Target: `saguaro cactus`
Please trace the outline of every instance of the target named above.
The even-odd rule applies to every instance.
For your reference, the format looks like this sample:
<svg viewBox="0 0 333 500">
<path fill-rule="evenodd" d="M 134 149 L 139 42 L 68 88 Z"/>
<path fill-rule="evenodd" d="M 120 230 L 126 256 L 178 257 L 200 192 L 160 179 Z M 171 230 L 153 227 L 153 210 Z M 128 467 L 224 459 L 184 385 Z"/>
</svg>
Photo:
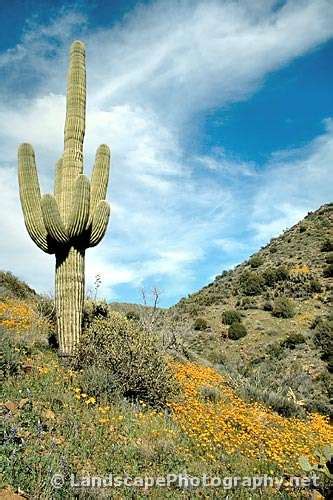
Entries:
<svg viewBox="0 0 333 500">
<path fill-rule="evenodd" d="M 84 298 L 84 261 L 86 248 L 95 246 L 100 242 L 106 231 L 110 213 L 109 205 L 105 200 L 109 175 L 110 153 L 108 146 L 102 144 L 97 150 L 91 181 L 83 174 L 83 145 L 85 130 L 86 86 L 85 55 L 84 43 L 76 41 L 71 45 L 67 90 L 66 118 L 64 132 L 64 152 L 56 166 L 54 193 L 41 196 L 33 148 L 28 144 L 21 144 L 18 152 L 20 197 L 26 227 L 30 236 L 39 248 L 50 254 L 55 254 L 56 260 L 55 285 L 55 298 L 60 355 L 72 355 L 81 333 Z"/>
</svg>

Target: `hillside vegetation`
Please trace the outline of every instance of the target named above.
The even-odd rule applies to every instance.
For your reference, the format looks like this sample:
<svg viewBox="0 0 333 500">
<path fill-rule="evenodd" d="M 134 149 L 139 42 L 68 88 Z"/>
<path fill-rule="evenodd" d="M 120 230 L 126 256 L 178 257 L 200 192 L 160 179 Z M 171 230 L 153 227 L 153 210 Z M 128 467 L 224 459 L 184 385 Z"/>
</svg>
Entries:
<svg viewBox="0 0 333 500">
<path fill-rule="evenodd" d="M 317 486 L 290 486 L 291 477 L 307 477 L 299 457 L 306 457 L 313 467 L 331 453 L 326 445 L 333 442 L 333 431 L 329 421 L 332 380 L 332 277 L 329 272 L 333 250 L 333 206 L 324 206 L 276 239 L 234 270 L 217 277 L 213 283 L 167 310 L 87 300 L 82 341 L 70 364 L 62 364 L 56 352 L 55 319 L 52 299 L 40 296 L 9 273 L 0 273 L 0 314 L 2 398 L 2 477 L 0 485 L 0 498 L 62 499 L 66 498 L 185 498 L 276 499 L 330 497 L 329 463 Z M 97 489 L 71 487 L 69 477 L 100 476 L 111 473 L 115 476 L 144 477 L 164 477 L 171 473 L 189 478 L 203 476 L 227 478 L 217 489 L 175 480 L 165 487 L 137 485 Z M 281 484 L 252 489 L 245 485 L 230 485 L 228 478 L 262 476 L 281 478 Z M 56 489 L 51 478 L 59 473 L 65 483 Z"/>
<path fill-rule="evenodd" d="M 304 409 L 313 410 L 332 415 L 333 326 L 332 307 L 333 285 L 332 271 L 333 251 L 333 205 L 323 205 L 318 211 L 310 213 L 300 222 L 269 243 L 247 261 L 230 271 L 225 271 L 216 277 L 214 281 L 197 292 L 183 299 L 166 314 L 163 329 L 172 329 L 185 351 L 210 361 L 221 371 L 228 373 L 241 396 L 266 403 L 283 414 L 301 414 Z"/>
</svg>

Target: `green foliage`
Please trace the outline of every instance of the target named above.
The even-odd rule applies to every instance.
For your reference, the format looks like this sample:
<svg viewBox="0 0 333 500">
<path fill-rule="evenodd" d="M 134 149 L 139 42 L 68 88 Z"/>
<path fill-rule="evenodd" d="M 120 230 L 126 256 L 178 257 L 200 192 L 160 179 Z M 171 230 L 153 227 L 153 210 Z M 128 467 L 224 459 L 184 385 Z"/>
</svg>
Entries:
<svg viewBox="0 0 333 500">
<path fill-rule="evenodd" d="M 140 320 L 140 316 L 138 312 L 134 310 L 131 310 L 126 313 L 126 318 L 129 320 L 135 321 L 139 321 Z"/>
<path fill-rule="evenodd" d="M 240 322 L 233 322 L 229 327 L 228 334 L 228 338 L 232 340 L 237 340 L 247 335 L 247 331 L 245 326 Z"/>
<path fill-rule="evenodd" d="M 231 309 L 223 311 L 222 316 L 222 323 L 226 325 L 230 325 L 233 323 L 242 321 L 241 320 L 241 314 L 236 310 Z"/>
<path fill-rule="evenodd" d="M 280 267 L 268 269 L 264 271 L 263 276 L 264 281 L 265 285 L 269 286 L 270 287 L 274 286 L 276 283 L 287 280 L 289 277 L 289 273 L 288 269 L 284 266 L 278 266 Z"/>
<path fill-rule="evenodd" d="M 320 252 L 329 252 L 333 251 L 333 240 L 329 239 L 326 239 L 322 245 L 320 250 L 322 251 Z"/>
<path fill-rule="evenodd" d="M 31 288 L 24 282 L 20 280 L 16 277 L 10 272 L 0 271 L 0 296 L 4 296 L 4 297 L 8 296 L 17 298 L 24 299 L 32 297 L 36 297 L 36 292 Z"/>
<path fill-rule="evenodd" d="M 333 252 L 331 253 L 330 253 L 327 255 L 325 260 L 327 264 L 333 264 Z"/>
<path fill-rule="evenodd" d="M 314 341 L 315 345 L 319 348 L 322 354 L 322 360 L 327 361 L 333 352 L 333 319 L 321 319 L 316 322 L 314 336 Z"/>
<path fill-rule="evenodd" d="M 318 293 L 322 292 L 322 286 L 319 280 L 315 279 L 311 279 L 309 284 L 310 290 L 313 293 Z"/>
<path fill-rule="evenodd" d="M 249 309 L 253 309 L 257 308 L 256 300 L 254 297 L 244 296 L 238 300 L 236 305 L 241 308 L 246 310 Z"/>
<path fill-rule="evenodd" d="M 274 246 L 271 246 L 269 250 L 272 254 L 277 252 L 277 250 L 278 250 L 276 245 L 272 245 Z"/>
<path fill-rule="evenodd" d="M 333 445 L 327 445 L 321 449 L 316 451 L 317 464 L 311 464 L 306 456 L 302 456 L 299 459 L 299 464 L 303 471 L 309 475 L 309 473 L 322 474 L 328 478 L 331 482 L 333 479 Z M 326 498 L 331 496 L 327 490 L 328 496 Z"/>
<path fill-rule="evenodd" d="M 263 304 L 263 310 L 269 312 L 271 312 L 273 309 L 273 305 L 272 301 L 268 300 Z"/>
<path fill-rule="evenodd" d="M 208 328 L 208 324 L 206 320 L 203 318 L 200 317 L 195 320 L 193 328 L 195 329 L 193 330 L 201 331 L 205 330 Z"/>
<path fill-rule="evenodd" d="M 323 274 L 323 275 L 325 278 L 329 278 L 333 277 L 333 264 L 329 264 L 325 269 L 324 267 Z"/>
<path fill-rule="evenodd" d="M 221 393 L 217 387 L 213 387 L 205 386 L 206 387 L 201 387 L 200 392 L 200 394 L 201 398 L 205 401 L 210 401 L 214 403 L 220 401 L 221 399 Z"/>
<path fill-rule="evenodd" d="M 263 291 L 264 287 L 264 281 L 261 275 L 253 271 L 244 271 L 240 278 L 240 284 L 242 291 L 245 295 L 252 296 L 259 295 Z"/>
<path fill-rule="evenodd" d="M 86 300 L 84 305 L 83 316 L 83 322 L 84 328 L 88 328 L 93 321 L 98 318 L 107 318 L 109 315 L 109 307 L 106 301 L 100 300 L 101 301 L 91 300 Z"/>
<path fill-rule="evenodd" d="M 177 384 L 169 367 L 158 337 L 139 328 L 133 321 L 129 321 L 126 317 L 116 312 L 111 312 L 107 318 L 98 318 L 93 321 L 87 331 L 82 335 L 82 339 L 78 347 L 75 359 L 75 368 L 82 369 L 82 384 L 96 395 L 119 396 L 143 400 L 155 406 L 163 406 L 177 393 Z"/>
<path fill-rule="evenodd" d="M 249 261 L 251 268 L 255 269 L 259 267 L 263 264 L 264 261 L 262 257 L 258 255 L 254 255 L 256 256 L 251 257 Z"/>
<path fill-rule="evenodd" d="M 274 300 L 272 312 L 273 316 L 281 318 L 285 318 L 285 319 L 294 317 L 295 313 L 295 309 L 293 301 L 292 301 L 286 297 L 278 297 L 278 298 Z"/>
<path fill-rule="evenodd" d="M 6 378 L 19 375 L 22 371 L 22 359 L 30 353 L 30 349 L 23 344 L 19 344 L 12 339 L 10 334 L 6 333 L 2 330 L 0 330 L 1 337 L 0 350 L 0 380 L 8 379 Z"/>
<path fill-rule="evenodd" d="M 301 224 L 299 228 L 299 232 L 302 233 L 306 232 L 307 228 L 305 224 Z"/>
<path fill-rule="evenodd" d="M 289 335 L 288 335 L 286 339 L 285 339 L 281 342 L 281 346 L 285 348 L 291 349 L 295 349 L 296 345 L 302 344 L 305 343 L 305 339 L 303 335 L 300 333 L 293 333 Z"/>
</svg>

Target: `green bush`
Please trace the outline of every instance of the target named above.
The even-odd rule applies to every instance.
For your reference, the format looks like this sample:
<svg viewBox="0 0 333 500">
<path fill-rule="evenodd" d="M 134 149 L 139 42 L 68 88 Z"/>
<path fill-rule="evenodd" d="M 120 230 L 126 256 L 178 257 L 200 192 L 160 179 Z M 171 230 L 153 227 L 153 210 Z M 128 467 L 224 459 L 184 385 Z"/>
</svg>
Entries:
<svg viewBox="0 0 333 500">
<path fill-rule="evenodd" d="M 82 336 L 74 361 L 74 367 L 81 370 L 82 386 L 88 389 L 98 396 L 119 396 L 132 399 L 141 399 L 154 406 L 163 406 L 177 393 L 178 387 L 170 368 L 158 337 L 141 329 L 134 323 L 118 312 L 110 312 L 107 318 L 96 318 Z"/>
<path fill-rule="evenodd" d="M 131 310 L 126 313 L 126 318 L 129 320 L 135 321 L 139 321 L 140 320 L 140 316 L 138 312 L 133 310 Z"/>
<path fill-rule="evenodd" d="M 321 248 L 321 252 L 328 252 L 333 251 L 333 240 L 329 239 L 326 239 L 322 245 Z"/>
<path fill-rule="evenodd" d="M 289 277 L 289 273 L 288 269 L 284 266 L 280 266 L 278 267 L 265 270 L 263 274 L 263 278 L 265 285 L 269 286 L 270 287 L 275 285 L 276 283 L 287 280 Z"/>
<path fill-rule="evenodd" d="M 333 320 L 329 319 L 322 319 L 318 321 L 315 327 L 314 340 L 315 345 L 319 348 L 322 354 L 322 359 L 327 361 L 333 352 Z"/>
<path fill-rule="evenodd" d="M 292 333 L 285 339 L 281 342 L 281 347 L 292 349 L 294 349 L 296 346 L 297 345 L 304 343 L 305 343 L 305 339 L 303 335 L 299 333 Z"/>
<path fill-rule="evenodd" d="M 327 264 L 333 264 L 333 253 L 331 253 L 327 255 L 325 260 Z"/>
<path fill-rule="evenodd" d="M 306 232 L 307 228 L 304 224 L 301 224 L 299 228 L 299 232 L 302 233 Z"/>
<path fill-rule="evenodd" d="M 322 287 L 320 281 L 316 279 L 312 279 L 309 284 L 310 290 L 313 293 L 320 293 L 322 291 Z"/>
<path fill-rule="evenodd" d="M 237 340 L 247 335 L 247 331 L 244 325 L 240 322 L 233 322 L 229 327 L 228 333 L 228 337 L 232 340 Z"/>
<path fill-rule="evenodd" d="M 270 300 L 266 301 L 263 305 L 263 310 L 266 311 L 271 312 L 273 309 L 273 304 Z"/>
<path fill-rule="evenodd" d="M 272 312 L 273 316 L 281 318 L 285 318 L 285 319 L 294 317 L 295 313 L 295 310 L 294 305 L 292 301 L 286 297 L 278 297 L 275 301 L 274 300 Z"/>
<path fill-rule="evenodd" d="M 93 321 L 98 318 L 107 318 L 110 312 L 108 304 L 104 301 L 86 300 L 85 302 L 83 314 L 83 322 L 84 328 L 88 328 Z"/>
<path fill-rule="evenodd" d="M 209 401 L 215 403 L 221 400 L 221 394 L 220 390 L 216 387 L 215 387 L 204 386 L 200 388 L 200 394 L 201 398 L 205 401 Z"/>
<path fill-rule="evenodd" d="M 325 269 L 324 267 L 323 274 L 323 275 L 325 278 L 329 278 L 333 277 L 333 264 L 329 264 Z"/>
<path fill-rule="evenodd" d="M 194 323 L 194 330 L 201 331 L 205 330 L 208 328 L 208 324 L 206 320 L 203 318 L 200 317 L 196 319 Z"/>
<path fill-rule="evenodd" d="M 275 245 L 273 246 L 271 246 L 269 250 L 270 253 L 276 253 L 277 251 L 277 246 Z"/>
<path fill-rule="evenodd" d="M 250 296 L 259 295 L 263 291 L 264 287 L 264 281 L 262 276 L 253 271 L 244 271 L 240 278 L 240 283 L 242 290 L 244 294 Z"/>
<path fill-rule="evenodd" d="M 251 257 L 249 261 L 251 268 L 255 269 L 259 267 L 263 264 L 264 261 L 262 257 L 258 255 L 254 255 L 256 256 Z"/>
<path fill-rule="evenodd" d="M 0 346 L 0 380 L 3 380 L 9 377 L 18 376 L 22 372 L 22 368 L 23 358 L 32 352 L 28 347 L 23 344 L 18 343 L 13 341 L 10 335 L 6 332 L 0 329 L 0 340 L 1 338 Z"/>
<path fill-rule="evenodd" d="M 222 323 L 226 325 L 230 325 L 235 322 L 240 322 L 241 320 L 241 314 L 236 310 L 229 309 L 231 310 L 227 310 L 223 311 L 222 316 Z"/>
</svg>

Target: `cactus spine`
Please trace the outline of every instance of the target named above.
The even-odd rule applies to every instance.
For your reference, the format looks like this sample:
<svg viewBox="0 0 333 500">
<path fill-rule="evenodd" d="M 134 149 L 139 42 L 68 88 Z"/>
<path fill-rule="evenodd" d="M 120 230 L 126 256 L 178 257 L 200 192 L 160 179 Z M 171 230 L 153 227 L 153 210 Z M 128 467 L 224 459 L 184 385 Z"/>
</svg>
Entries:
<svg viewBox="0 0 333 500">
<path fill-rule="evenodd" d="M 83 145 L 85 130 L 86 89 L 85 50 L 83 42 L 76 41 L 71 45 L 67 92 L 66 116 L 64 132 L 64 152 L 56 166 L 54 193 L 41 196 L 33 148 L 28 144 L 21 144 L 18 153 L 19 168 L 18 173 L 21 204 L 28 233 L 37 246 L 46 253 L 55 254 L 56 260 L 55 285 L 55 297 L 57 320 L 57 326 L 60 354 L 65 356 L 72 355 L 81 333 L 84 298 L 84 265 L 86 248 L 95 246 L 100 242 L 106 231 L 110 213 L 109 205 L 105 200 L 109 175 L 110 153 L 108 146 L 102 144 L 97 150 L 91 182 L 83 173 Z"/>
</svg>

